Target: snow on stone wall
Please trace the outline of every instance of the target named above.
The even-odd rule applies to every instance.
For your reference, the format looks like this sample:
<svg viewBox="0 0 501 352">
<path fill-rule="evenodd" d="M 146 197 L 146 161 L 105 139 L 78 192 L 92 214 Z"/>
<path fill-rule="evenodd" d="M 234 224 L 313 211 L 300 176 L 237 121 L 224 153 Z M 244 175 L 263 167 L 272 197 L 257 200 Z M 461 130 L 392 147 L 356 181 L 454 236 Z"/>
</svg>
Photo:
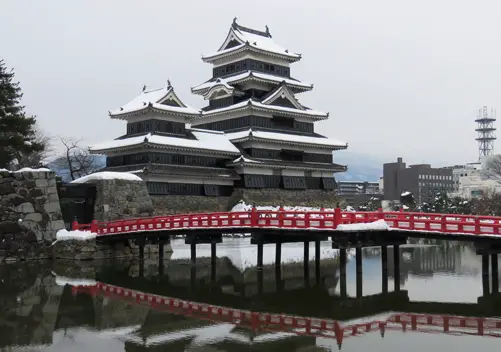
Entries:
<svg viewBox="0 0 501 352">
<path fill-rule="evenodd" d="M 25 169 L 14 172 L 0 169 L 0 261 L 14 261 L 24 259 L 51 258 L 50 244 L 55 240 L 57 231 L 64 227 L 56 185 L 55 174 L 46 169 Z"/>
</svg>

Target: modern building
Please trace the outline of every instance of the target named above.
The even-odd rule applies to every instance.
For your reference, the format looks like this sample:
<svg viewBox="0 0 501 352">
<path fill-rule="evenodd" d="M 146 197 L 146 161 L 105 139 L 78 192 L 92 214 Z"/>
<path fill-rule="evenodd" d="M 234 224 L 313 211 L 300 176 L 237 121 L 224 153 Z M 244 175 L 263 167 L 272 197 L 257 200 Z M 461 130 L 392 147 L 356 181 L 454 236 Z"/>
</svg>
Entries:
<svg viewBox="0 0 501 352">
<path fill-rule="evenodd" d="M 127 121 L 127 134 L 113 141 L 93 146 L 91 152 L 107 155 L 107 170 L 135 172 L 146 181 L 151 194 L 164 195 L 221 195 L 231 193 L 233 187 L 252 188 L 315 189 L 334 190 L 336 186 L 334 173 L 346 171 L 346 166 L 333 164 L 333 151 L 348 148 L 346 143 L 328 138 L 314 131 L 314 122 L 327 119 L 330 114 L 309 108 L 301 104 L 296 95 L 313 89 L 313 85 L 295 79 L 291 74 L 291 65 L 303 57 L 275 43 L 267 27 L 265 32 L 241 26 L 235 18 L 223 43 L 216 52 L 203 56 L 203 61 L 213 65 L 211 78 L 191 89 L 192 93 L 203 96 L 208 105 L 199 110 L 188 106 L 180 100 L 169 83 L 164 89 L 144 91 L 129 103 L 110 113 L 110 117 Z"/>
<path fill-rule="evenodd" d="M 429 201 L 439 192 L 449 192 L 453 190 L 452 168 L 433 168 L 428 164 L 409 165 L 409 168 L 400 156 L 396 162 L 383 164 L 384 191 L 384 200 L 399 201 L 403 192 L 412 192 L 418 205 Z"/>
<path fill-rule="evenodd" d="M 346 201 L 348 205 L 356 207 L 362 203 L 371 199 L 372 198 L 381 198 L 382 195 L 379 186 L 379 182 L 357 181 L 337 181 L 337 189 L 338 195 Z"/>
</svg>

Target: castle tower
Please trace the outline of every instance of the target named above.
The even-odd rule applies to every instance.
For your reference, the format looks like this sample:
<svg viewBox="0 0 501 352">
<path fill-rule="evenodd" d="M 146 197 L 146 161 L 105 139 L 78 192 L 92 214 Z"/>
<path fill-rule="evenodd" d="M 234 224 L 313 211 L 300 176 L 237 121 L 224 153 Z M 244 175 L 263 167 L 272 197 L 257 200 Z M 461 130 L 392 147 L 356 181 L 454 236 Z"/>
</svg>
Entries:
<svg viewBox="0 0 501 352">
<path fill-rule="evenodd" d="M 241 177 L 240 181 L 234 184 L 239 187 L 250 188 L 321 189 L 335 189 L 334 173 L 346 171 L 346 167 L 333 163 L 333 151 L 348 148 L 346 143 L 330 139 L 314 132 L 314 122 L 328 119 L 329 114 L 308 108 L 300 103 L 295 94 L 313 90 L 313 85 L 301 81 L 291 76 L 290 66 L 301 59 L 301 55 L 293 52 L 275 43 L 267 26 L 264 31 L 249 28 L 238 24 L 235 18 L 223 43 L 217 51 L 202 57 L 203 61 L 213 65 L 212 78 L 207 81 L 192 88 L 192 93 L 202 95 L 208 102 L 208 106 L 202 109 L 202 114 L 191 121 L 192 126 L 203 129 L 224 131 L 226 135 L 240 150 L 242 155 L 226 165 L 234 168 Z"/>
</svg>

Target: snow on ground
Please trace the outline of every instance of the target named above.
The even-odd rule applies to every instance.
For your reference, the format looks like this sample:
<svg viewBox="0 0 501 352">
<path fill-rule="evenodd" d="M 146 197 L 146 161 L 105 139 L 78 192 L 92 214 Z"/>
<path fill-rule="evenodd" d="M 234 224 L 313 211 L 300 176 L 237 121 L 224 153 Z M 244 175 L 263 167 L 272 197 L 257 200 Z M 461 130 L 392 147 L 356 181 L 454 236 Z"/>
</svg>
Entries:
<svg viewBox="0 0 501 352">
<path fill-rule="evenodd" d="M 2 168 L 1 167 L 0 172 L 9 172 L 13 173 L 26 172 L 50 172 L 51 170 L 47 168 L 40 168 L 36 169 L 30 168 L 23 168 L 18 170 L 12 171 Z"/>
<path fill-rule="evenodd" d="M 56 235 L 56 239 L 57 241 L 70 240 L 80 240 L 82 241 L 94 239 L 96 238 L 96 234 L 89 231 L 83 231 L 77 230 L 73 231 L 69 231 L 65 229 L 63 229 L 58 231 Z"/>
<path fill-rule="evenodd" d="M 293 206 L 285 206 L 282 208 L 286 211 L 296 211 L 300 212 L 311 211 L 320 211 L 321 208 L 317 207 Z M 235 212 L 252 211 L 252 205 L 247 205 L 244 201 L 240 201 L 239 203 L 234 206 L 230 211 Z M 256 205 L 256 210 L 267 211 L 278 211 L 281 206 L 264 206 Z M 329 211 L 333 212 L 335 208 L 323 208 L 323 210 L 329 212 Z"/>
<path fill-rule="evenodd" d="M 63 286 L 67 285 L 76 286 L 94 286 L 98 283 L 94 280 L 88 279 L 75 279 L 62 276 L 58 276 L 56 275 L 55 281 L 58 286 Z"/>
<path fill-rule="evenodd" d="M 345 224 L 341 224 L 337 226 L 336 230 L 341 231 L 362 231 L 379 230 L 377 231 L 384 230 L 389 230 L 390 228 L 387 223 L 383 220 L 377 220 L 377 221 L 369 223 L 365 223 Z"/>
<path fill-rule="evenodd" d="M 103 172 L 99 172 L 88 175 L 77 179 L 70 183 L 85 183 L 89 181 L 96 180 L 118 180 L 139 181 L 143 181 L 140 177 L 131 173 L 125 172 L 114 172 L 107 171 Z"/>
</svg>

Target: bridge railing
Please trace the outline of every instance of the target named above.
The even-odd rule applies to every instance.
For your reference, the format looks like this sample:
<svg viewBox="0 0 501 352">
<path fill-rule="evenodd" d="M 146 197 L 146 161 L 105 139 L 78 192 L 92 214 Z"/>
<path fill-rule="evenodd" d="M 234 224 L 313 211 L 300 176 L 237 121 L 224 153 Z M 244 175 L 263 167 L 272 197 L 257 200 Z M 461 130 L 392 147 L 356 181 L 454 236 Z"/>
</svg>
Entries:
<svg viewBox="0 0 501 352">
<path fill-rule="evenodd" d="M 286 211 L 282 209 L 276 210 L 258 210 L 254 208 L 250 211 L 234 212 L 223 212 L 192 214 L 174 215 L 120 220 L 105 222 L 94 221 L 90 224 L 79 224 L 75 221 L 71 227 L 75 230 L 89 230 L 101 236 L 144 231 L 157 231 L 191 229 L 215 229 L 244 230 L 250 228 L 270 228 L 324 230 L 336 230 L 341 225 L 367 223 L 383 220 L 390 228 L 394 229 L 427 232 L 456 233 L 490 235 L 501 235 L 501 218 L 489 216 L 482 216 L 451 214 L 442 214 L 403 212 L 384 212 L 380 211 L 370 212 L 343 212 L 338 208 L 333 211 Z M 350 230 L 343 227 L 343 231 Z"/>
</svg>

